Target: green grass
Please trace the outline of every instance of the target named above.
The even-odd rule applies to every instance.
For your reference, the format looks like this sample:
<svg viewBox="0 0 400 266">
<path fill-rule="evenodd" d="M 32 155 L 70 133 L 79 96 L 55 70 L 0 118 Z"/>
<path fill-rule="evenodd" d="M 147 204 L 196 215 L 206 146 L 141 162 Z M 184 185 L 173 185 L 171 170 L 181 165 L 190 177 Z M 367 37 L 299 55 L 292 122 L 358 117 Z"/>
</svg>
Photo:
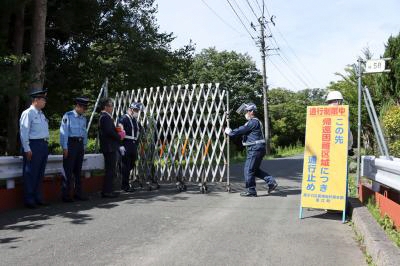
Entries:
<svg viewBox="0 0 400 266">
<path fill-rule="evenodd" d="M 396 246 L 400 247 L 400 232 L 396 229 L 392 220 L 386 215 L 383 217 L 381 217 L 378 205 L 376 203 L 374 197 L 371 197 L 367 203 L 367 207 L 371 214 L 382 228 L 388 236 L 396 245 Z M 356 173 L 349 173 L 348 180 L 348 196 L 351 197 L 357 198 L 356 175 Z M 349 162 L 355 160 L 355 158 L 350 158 Z"/>
<path fill-rule="evenodd" d="M 274 153 L 274 154 L 268 156 L 271 158 L 279 158 L 288 157 L 304 153 L 304 148 L 303 146 L 295 145 L 291 145 L 287 147 L 280 147 L 279 145 Z"/>
<path fill-rule="evenodd" d="M 354 224 L 355 223 L 351 222 L 349 224 L 352 228 L 355 235 L 355 239 L 364 255 L 365 258 L 368 265 L 371 266 L 375 266 L 376 264 L 375 265 L 371 256 L 370 256 L 366 250 L 366 249 L 363 236 L 360 234 L 358 232 L 355 228 Z"/>
<path fill-rule="evenodd" d="M 265 159 L 280 158 L 288 157 L 300 154 L 303 154 L 304 150 L 304 148 L 305 147 L 301 146 L 292 145 L 288 147 L 279 147 L 275 150 L 273 154 L 267 155 L 263 158 Z M 238 151 L 233 154 L 231 153 L 230 163 L 241 163 L 245 161 L 246 157 L 246 152 L 245 150 L 243 151 Z"/>
<path fill-rule="evenodd" d="M 356 174 L 354 173 L 349 173 L 348 176 L 348 196 L 353 198 L 357 198 L 357 194 L 356 179 Z"/>
<path fill-rule="evenodd" d="M 369 210 L 372 215 L 388 236 L 396 245 L 398 247 L 400 247 L 400 232 L 395 228 L 394 223 L 386 214 L 384 217 L 381 217 L 379 208 L 375 201 L 375 197 L 371 197 L 368 202 L 367 205 L 368 210 Z"/>
</svg>

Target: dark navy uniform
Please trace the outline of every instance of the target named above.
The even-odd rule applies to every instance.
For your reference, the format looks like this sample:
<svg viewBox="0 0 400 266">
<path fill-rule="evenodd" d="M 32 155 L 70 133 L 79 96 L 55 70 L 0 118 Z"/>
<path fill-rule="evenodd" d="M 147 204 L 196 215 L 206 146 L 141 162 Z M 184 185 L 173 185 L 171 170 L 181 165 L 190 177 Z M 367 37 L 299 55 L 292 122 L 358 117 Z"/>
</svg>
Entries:
<svg viewBox="0 0 400 266">
<path fill-rule="evenodd" d="M 99 130 L 100 150 L 104 156 L 105 170 L 105 174 L 102 192 L 102 196 L 107 195 L 113 192 L 113 179 L 115 174 L 117 159 L 117 153 L 119 149 L 120 145 L 120 141 L 121 137 L 117 132 L 115 127 L 113 118 L 108 112 L 102 111 L 99 118 Z"/>
<path fill-rule="evenodd" d="M 138 155 L 138 144 L 140 128 L 139 124 L 136 118 L 128 114 L 124 114 L 119 120 L 119 123 L 123 125 L 124 129 L 125 129 L 126 135 L 123 141 L 122 163 L 121 172 L 122 176 L 122 180 L 121 189 L 124 190 L 130 190 L 129 181 L 130 172 L 134 169 L 135 165 Z"/>
<path fill-rule="evenodd" d="M 247 157 L 245 163 L 244 169 L 245 183 L 247 189 L 250 194 L 256 195 L 256 186 L 255 177 L 265 180 L 269 188 L 271 189 L 276 187 L 276 182 L 272 176 L 266 172 L 260 169 L 260 166 L 263 158 L 266 153 L 265 139 L 263 133 L 263 128 L 262 124 L 260 120 L 256 118 L 251 118 L 246 124 L 236 129 L 233 129 L 228 135 L 232 137 L 237 136 L 243 136 L 243 140 L 242 144 L 246 147 L 247 151 Z"/>
<path fill-rule="evenodd" d="M 84 158 L 85 148 L 87 144 L 87 129 L 86 131 L 87 122 L 86 117 L 80 114 L 75 109 L 64 114 L 60 128 L 60 143 L 63 149 L 68 151 L 68 155 L 63 160 L 63 167 L 64 173 L 62 183 L 62 199 L 65 201 L 71 201 L 70 196 L 70 184 L 74 176 L 74 198 L 80 200 L 86 200 L 87 198 L 82 195 L 81 182 L 81 172 L 83 160 Z M 88 99 L 84 98 L 76 98 L 75 100 L 76 104 L 86 107 L 88 103 Z"/>
<path fill-rule="evenodd" d="M 41 190 L 43 177 L 44 177 L 48 156 L 48 140 L 49 136 L 48 121 L 41 109 L 37 109 L 34 105 L 32 105 L 22 113 L 20 119 L 20 137 L 23 150 L 23 171 L 24 193 L 24 201 L 26 206 L 30 208 L 36 207 L 36 204 L 40 205 L 44 204 Z M 33 98 L 46 98 L 47 89 L 33 89 L 29 95 Z M 31 157 L 27 156 L 31 153 Z"/>
</svg>

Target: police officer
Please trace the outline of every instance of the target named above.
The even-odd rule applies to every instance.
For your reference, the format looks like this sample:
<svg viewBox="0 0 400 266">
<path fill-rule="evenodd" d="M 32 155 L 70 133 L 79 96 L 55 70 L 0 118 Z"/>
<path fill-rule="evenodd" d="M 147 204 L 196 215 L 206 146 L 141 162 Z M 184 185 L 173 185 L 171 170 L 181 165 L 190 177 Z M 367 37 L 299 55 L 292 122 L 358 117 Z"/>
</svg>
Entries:
<svg viewBox="0 0 400 266">
<path fill-rule="evenodd" d="M 63 165 L 64 173 L 62 183 L 62 200 L 65 202 L 73 202 L 73 200 L 70 196 L 70 185 L 72 180 L 72 176 L 74 176 L 74 199 L 84 201 L 89 200 L 86 196 L 82 194 L 81 183 L 81 171 L 85 150 L 87 143 L 87 130 L 86 132 L 87 121 L 84 115 L 88 105 L 89 99 L 80 97 L 75 99 L 75 106 L 74 110 L 65 113 L 62 119 L 60 130 L 60 144 L 63 150 Z"/>
<path fill-rule="evenodd" d="M 242 104 L 237 111 L 240 114 L 244 112 L 246 120 L 248 120 L 244 125 L 234 129 L 226 128 L 225 133 L 231 137 L 239 136 L 239 135 L 243 136 L 243 140 L 242 144 L 247 148 L 247 156 L 244 168 L 246 191 L 240 193 L 241 196 L 246 197 L 257 197 L 255 177 L 265 180 L 268 187 L 268 194 L 275 190 L 278 185 L 274 178 L 269 174 L 260 169 L 260 166 L 263 158 L 266 153 L 265 139 L 263 133 L 263 127 L 261 121 L 255 117 L 256 107 L 252 102 L 247 104 Z"/>
<path fill-rule="evenodd" d="M 141 103 L 137 103 L 133 102 L 129 107 L 126 114 L 119 119 L 119 123 L 122 124 L 124 129 L 125 129 L 126 135 L 123 141 L 123 146 L 120 147 L 120 151 L 122 156 L 122 165 L 121 169 L 122 179 L 121 189 L 127 192 L 132 192 L 135 190 L 129 184 L 129 178 L 131 170 L 134 169 L 137 158 L 138 141 L 140 129 L 140 126 L 137 120 L 139 115 L 139 112 L 144 109 L 143 105 Z"/>
<path fill-rule="evenodd" d="M 48 142 L 49 136 L 48 121 L 42 111 L 46 104 L 47 96 L 47 89 L 37 88 L 31 90 L 30 95 L 32 102 L 31 106 L 22 113 L 20 119 L 20 137 L 23 150 L 23 171 L 24 193 L 24 202 L 26 207 L 31 208 L 35 208 L 39 205 L 47 205 L 43 200 L 41 189 L 48 157 Z"/>
<path fill-rule="evenodd" d="M 118 197 L 118 193 L 113 192 L 113 181 L 115 173 L 117 160 L 117 153 L 120 146 L 120 142 L 123 137 L 119 134 L 117 132 L 112 115 L 113 110 L 114 106 L 114 101 L 110 98 L 105 98 L 100 102 L 101 111 L 99 119 L 99 131 L 100 149 L 103 154 L 104 158 L 105 168 L 105 174 L 102 193 L 102 198 L 113 198 Z"/>
</svg>

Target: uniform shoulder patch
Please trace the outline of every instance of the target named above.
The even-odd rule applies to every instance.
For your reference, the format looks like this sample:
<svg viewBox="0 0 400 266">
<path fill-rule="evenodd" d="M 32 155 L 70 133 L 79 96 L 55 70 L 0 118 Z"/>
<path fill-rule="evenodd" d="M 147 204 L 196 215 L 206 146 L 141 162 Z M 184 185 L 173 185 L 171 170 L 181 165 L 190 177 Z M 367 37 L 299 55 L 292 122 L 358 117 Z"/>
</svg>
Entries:
<svg viewBox="0 0 400 266">
<path fill-rule="evenodd" d="M 64 124 L 67 123 L 69 115 L 70 115 L 70 112 L 69 112 L 65 113 L 65 115 L 63 117 L 62 121 Z"/>
</svg>

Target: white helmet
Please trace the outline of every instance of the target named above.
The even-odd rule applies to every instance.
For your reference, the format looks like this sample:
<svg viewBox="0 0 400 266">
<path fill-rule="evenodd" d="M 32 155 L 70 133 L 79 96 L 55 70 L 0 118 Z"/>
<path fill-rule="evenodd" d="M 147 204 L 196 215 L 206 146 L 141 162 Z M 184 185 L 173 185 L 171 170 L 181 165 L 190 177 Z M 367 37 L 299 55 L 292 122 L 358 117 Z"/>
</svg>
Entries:
<svg viewBox="0 0 400 266">
<path fill-rule="evenodd" d="M 342 92 L 336 91 L 330 91 L 327 96 L 326 98 L 326 102 L 328 102 L 334 100 L 339 100 L 343 101 L 343 97 L 341 93 Z"/>
</svg>

